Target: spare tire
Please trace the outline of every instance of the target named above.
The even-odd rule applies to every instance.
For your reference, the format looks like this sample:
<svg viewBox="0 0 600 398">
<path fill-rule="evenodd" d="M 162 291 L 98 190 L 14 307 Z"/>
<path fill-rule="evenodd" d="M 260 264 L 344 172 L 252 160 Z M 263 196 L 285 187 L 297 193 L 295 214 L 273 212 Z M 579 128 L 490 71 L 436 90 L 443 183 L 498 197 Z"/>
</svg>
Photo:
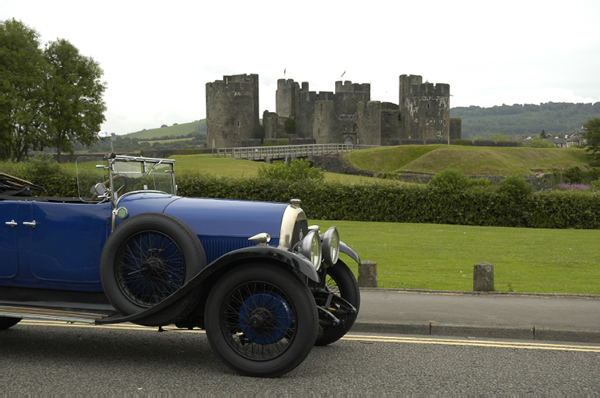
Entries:
<svg viewBox="0 0 600 398">
<path fill-rule="evenodd" d="M 160 213 L 144 213 L 131 217 L 119 225 L 106 241 L 101 257 L 100 268 L 102 286 L 109 301 L 121 314 L 126 316 L 141 312 L 159 303 L 174 293 L 206 266 L 206 258 L 201 242 L 189 226 L 175 217 Z M 198 293 L 192 292 L 150 318 L 144 318 L 142 324 L 150 326 L 173 324 L 188 315 L 197 303 Z"/>
</svg>

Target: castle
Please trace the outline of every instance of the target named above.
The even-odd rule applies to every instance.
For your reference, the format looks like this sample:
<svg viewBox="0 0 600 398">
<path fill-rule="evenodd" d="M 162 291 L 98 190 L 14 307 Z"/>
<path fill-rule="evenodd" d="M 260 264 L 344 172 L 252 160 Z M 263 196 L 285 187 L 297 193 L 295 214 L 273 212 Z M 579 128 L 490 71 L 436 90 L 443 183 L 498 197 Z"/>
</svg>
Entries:
<svg viewBox="0 0 600 398">
<path fill-rule="evenodd" d="M 300 85 L 292 79 L 279 79 L 276 94 L 276 112 L 264 111 L 262 125 L 259 119 L 258 74 L 225 76 L 221 80 L 206 84 L 207 145 L 217 148 L 249 146 L 259 146 L 266 142 L 286 142 L 290 144 L 324 144 L 337 143 L 378 146 L 387 145 L 449 143 L 454 139 L 461 139 L 460 118 L 449 118 L 450 106 L 450 88 L 448 84 L 422 83 L 422 77 L 417 75 L 401 75 L 399 79 L 399 104 L 370 100 L 370 84 L 336 81 L 335 92 L 311 92 L 307 81 Z"/>
</svg>

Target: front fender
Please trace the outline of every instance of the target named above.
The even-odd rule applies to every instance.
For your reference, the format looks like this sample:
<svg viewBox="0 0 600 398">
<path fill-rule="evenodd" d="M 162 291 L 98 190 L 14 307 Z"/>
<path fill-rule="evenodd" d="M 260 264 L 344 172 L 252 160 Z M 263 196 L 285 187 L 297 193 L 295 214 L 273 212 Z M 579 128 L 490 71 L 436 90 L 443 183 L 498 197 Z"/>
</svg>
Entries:
<svg viewBox="0 0 600 398">
<path fill-rule="evenodd" d="M 359 265 L 361 264 L 359 256 L 352 248 L 343 242 L 339 242 L 340 251 L 346 254 L 356 261 Z"/>
<path fill-rule="evenodd" d="M 144 311 L 127 316 L 123 316 L 118 314 L 105 318 L 96 321 L 96 324 L 109 324 L 125 322 L 130 322 L 143 324 L 143 319 L 162 311 L 169 311 L 169 307 L 194 289 L 199 286 L 211 276 L 227 267 L 232 265 L 255 260 L 267 261 L 272 264 L 279 264 L 293 268 L 315 282 L 319 281 L 318 275 L 314 267 L 310 261 L 297 254 L 270 246 L 254 246 L 233 251 L 222 256 L 210 264 L 177 291 L 156 305 Z M 223 277 L 226 277 L 226 272 Z"/>
</svg>

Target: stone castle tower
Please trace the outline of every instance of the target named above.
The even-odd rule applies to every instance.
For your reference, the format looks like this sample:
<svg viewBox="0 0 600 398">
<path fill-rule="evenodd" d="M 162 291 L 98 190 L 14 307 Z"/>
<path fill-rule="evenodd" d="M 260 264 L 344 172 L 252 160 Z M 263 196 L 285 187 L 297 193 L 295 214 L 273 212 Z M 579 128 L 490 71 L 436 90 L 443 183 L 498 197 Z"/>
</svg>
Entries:
<svg viewBox="0 0 600 398">
<path fill-rule="evenodd" d="M 450 85 L 439 83 L 435 85 L 431 83 L 423 83 L 420 75 L 401 75 L 399 83 L 399 111 L 401 120 L 400 129 L 400 135 L 406 139 L 425 142 L 429 141 L 449 139 L 450 117 Z"/>
<path fill-rule="evenodd" d="M 209 148 L 214 144 L 215 148 L 243 146 L 244 141 L 262 138 L 262 130 L 259 118 L 259 79 L 257 74 L 226 76 L 221 80 L 206 84 L 207 141 Z"/>
<path fill-rule="evenodd" d="M 276 98 L 276 112 L 263 112 L 263 126 L 258 123 L 258 75 L 224 76 L 224 80 L 207 84 L 207 126 L 209 147 L 214 140 L 216 147 L 228 147 L 261 145 L 264 141 L 285 140 L 291 144 L 321 144 L 338 143 L 368 145 L 428 144 L 437 143 L 449 143 L 451 139 L 460 138 L 460 121 L 449 121 L 449 85 L 424 83 L 421 76 L 405 75 L 400 76 L 400 105 L 370 100 L 370 84 L 336 81 L 335 92 L 310 92 L 308 82 L 298 83 L 291 79 L 278 79 Z"/>
</svg>

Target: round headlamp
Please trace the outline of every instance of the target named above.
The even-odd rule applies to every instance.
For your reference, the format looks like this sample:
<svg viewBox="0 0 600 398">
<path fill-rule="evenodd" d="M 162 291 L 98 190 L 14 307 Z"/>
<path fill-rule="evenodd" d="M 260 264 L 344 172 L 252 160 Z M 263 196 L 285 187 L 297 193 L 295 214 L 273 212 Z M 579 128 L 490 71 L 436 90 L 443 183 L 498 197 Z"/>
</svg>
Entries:
<svg viewBox="0 0 600 398">
<path fill-rule="evenodd" d="M 321 240 L 317 232 L 313 230 L 311 230 L 298 245 L 297 251 L 305 257 L 310 260 L 317 270 L 321 267 Z"/>
<path fill-rule="evenodd" d="M 321 236 L 323 247 L 323 258 L 326 263 L 331 266 L 336 264 L 339 257 L 339 250 L 340 252 L 339 243 L 339 234 L 336 227 L 331 227 Z"/>
</svg>

